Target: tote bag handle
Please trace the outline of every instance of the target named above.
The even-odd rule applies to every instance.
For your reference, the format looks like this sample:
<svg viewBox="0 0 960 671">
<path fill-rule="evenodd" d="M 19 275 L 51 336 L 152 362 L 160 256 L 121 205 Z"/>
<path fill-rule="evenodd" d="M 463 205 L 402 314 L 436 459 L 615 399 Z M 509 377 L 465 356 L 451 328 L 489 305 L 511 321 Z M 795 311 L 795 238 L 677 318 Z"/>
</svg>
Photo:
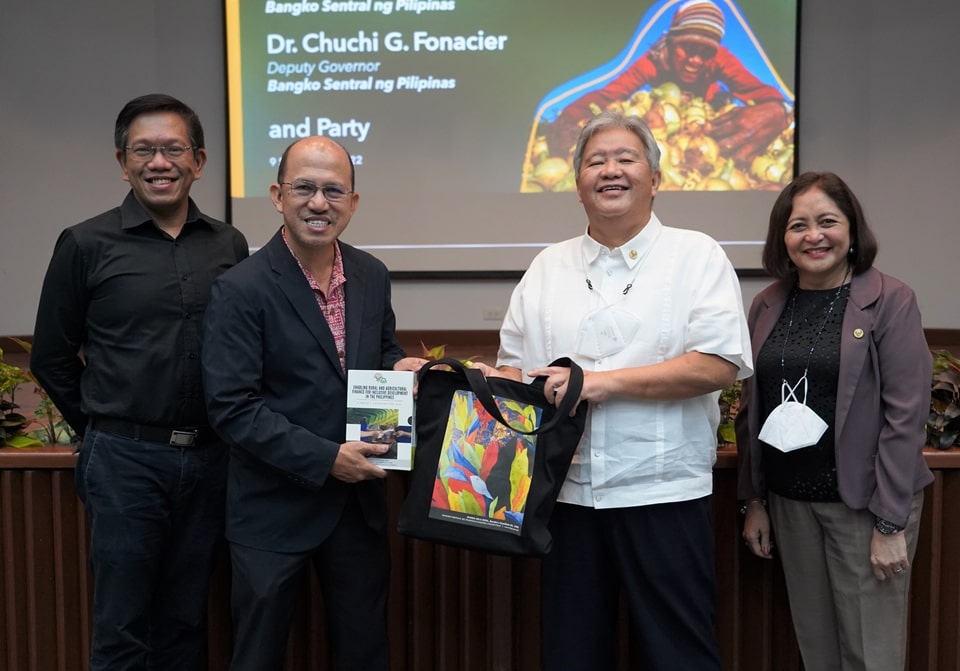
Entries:
<svg viewBox="0 0 960 671">
<path fill-rule="evenodd" d="M 471 368 L 456 359 L 444 358 L 428 362 L 418 372 L 419 381 L 426 371 L 436 366 L 445 365 L 456 371 L 463 373 L 474 394 L 490 415 L 500 423 L 518 433 L 530 435 L 538 435 L 550 431 L 564 418 L 572 413 L 579 399 L 583 384 L 583 372 L 580 366 L 566 356 L 552 362 L 549 366 L 560 366 L 569 368 L 568 388 L 560 404 L 550 419 L 534 429 L 529 431 L 512 426 L 502 415 L 486 378 L 480 370 Z M 531 385 L 543 388 L 546 378 L 542 376 L 534 379 Z"/>
</svg>

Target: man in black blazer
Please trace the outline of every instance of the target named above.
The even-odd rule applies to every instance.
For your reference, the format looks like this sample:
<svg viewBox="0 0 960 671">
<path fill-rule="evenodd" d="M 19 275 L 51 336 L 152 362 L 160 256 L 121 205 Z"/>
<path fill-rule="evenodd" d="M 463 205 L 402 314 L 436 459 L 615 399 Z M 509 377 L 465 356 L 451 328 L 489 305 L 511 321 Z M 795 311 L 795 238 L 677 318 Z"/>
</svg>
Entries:
<svg viewBox="0 0 960 671">
<path fill-rule="evenodd" d="M 271 199 L 283 217 L 282 229 L 257 253 L 215 281 L 205 323 L 203 362 L 205 389 L 211 424 L 231 446 L 228 486 L 226 535 L 231 547 L 234 648 L 231 671 L 280 669 L 294 609 L 310 562 L 315 566 L 323 592 L 336 669 L 370 670 L 388 669 L 386 610 L 389 555 L 386 533 L 385 471 L 366 459 L 384 452 L 387 445 L 345 441 L 347 369 L 418 370 L 425 360 L 405 356 L 396 339 L 388 271 L 379 260 L 338 240 L 357 208 L 353 164 L 343 146 L 324 137 L 309 137 L 288 146 L 280 162 L 277 183 L 270 186 Z"/>
</svg>

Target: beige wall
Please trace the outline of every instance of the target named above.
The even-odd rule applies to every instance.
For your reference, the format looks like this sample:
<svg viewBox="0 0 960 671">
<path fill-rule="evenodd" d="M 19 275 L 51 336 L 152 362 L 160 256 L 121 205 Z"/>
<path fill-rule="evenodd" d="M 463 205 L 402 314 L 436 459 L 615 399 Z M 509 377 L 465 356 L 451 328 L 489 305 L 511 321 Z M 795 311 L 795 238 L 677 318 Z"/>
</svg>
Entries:
<svg viewBox="0 0 960 671">
<path fill-rule="evenodd" d="M 151 91 L 166 91 L 194 105 L 204 122 L 210 160 L 193 196 L 209 214 L 224 217 L 226 198 L 225 102 L 221 3 L 217 0 L 79 0 L 71 3 L 7 2 L 0 14 L 0 129 L 0 334 L 32 333 L 40 282 L 59 230 L 117 204 L 127 192 L 112 154 L 112 125 L 119 108 L 131 97 Z M 960 3 L 926 0 L 909 3 L 892 0 L 802 0 L 799 128 L 800 168 L 835 170 L 848 181 L 861 198 L 880 241 L 879 267 L 915 287 L 927 328 L 960 328 L 960 294 L 955 266 L 960 249 L 956 232 L 960 207 L 960 126 L 957 121 L 960 93 L 954 66 L 960 59 L 960 43 L 955 34 L 960 21 Z M 513 285 L 510 281 L 402 281 L 395 284 L 394 297 L 400 329 L 496 329 L 498 322 L 484 319 L 484 314 L 504 308 Z M 747 303 L 765 282 L 751 279 L 743 284 Z"/>
</svg>

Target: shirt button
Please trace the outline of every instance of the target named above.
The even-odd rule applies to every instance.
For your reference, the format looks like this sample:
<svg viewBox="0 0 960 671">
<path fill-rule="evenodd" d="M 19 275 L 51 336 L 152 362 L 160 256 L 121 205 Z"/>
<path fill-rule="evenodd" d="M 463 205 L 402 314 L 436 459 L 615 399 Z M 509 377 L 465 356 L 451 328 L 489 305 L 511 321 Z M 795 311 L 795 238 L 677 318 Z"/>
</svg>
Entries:
<svg viewBox="0 0 960 671">
<path fill-rule="evenodd" d="M 601 456 L 601 452 L 599 450 L 595 450 L 593 454 L 594 456 L 598 458 Z"/>
<path fill-rule="evenodd" d="M 191 352 L 191 353 L 188 354 L 188 359 L 192 359 L 191 360 L 196 358 L 196 354 Z"/>
<path fill-rule="evenodd" d="M 189 313 L 185 313 L 184 315 L 184 319 L 188 320 L 192 319 L 192 315 Z"/>
</svg>

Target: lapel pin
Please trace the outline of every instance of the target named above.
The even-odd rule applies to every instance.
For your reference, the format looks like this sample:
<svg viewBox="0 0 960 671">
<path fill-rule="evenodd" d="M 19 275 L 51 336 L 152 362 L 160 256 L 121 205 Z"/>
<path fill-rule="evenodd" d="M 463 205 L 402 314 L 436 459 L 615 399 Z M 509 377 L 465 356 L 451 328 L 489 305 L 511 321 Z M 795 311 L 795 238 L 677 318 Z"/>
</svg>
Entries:
<svg viewBox="0 0 960 671">
<path fill-rule="evenodd" d="M 861 339 L 864 335 L 864 331 L 860 328 L 856 328 L 853 332 L 853 336 L 857 339 Z"/>
</svg>

